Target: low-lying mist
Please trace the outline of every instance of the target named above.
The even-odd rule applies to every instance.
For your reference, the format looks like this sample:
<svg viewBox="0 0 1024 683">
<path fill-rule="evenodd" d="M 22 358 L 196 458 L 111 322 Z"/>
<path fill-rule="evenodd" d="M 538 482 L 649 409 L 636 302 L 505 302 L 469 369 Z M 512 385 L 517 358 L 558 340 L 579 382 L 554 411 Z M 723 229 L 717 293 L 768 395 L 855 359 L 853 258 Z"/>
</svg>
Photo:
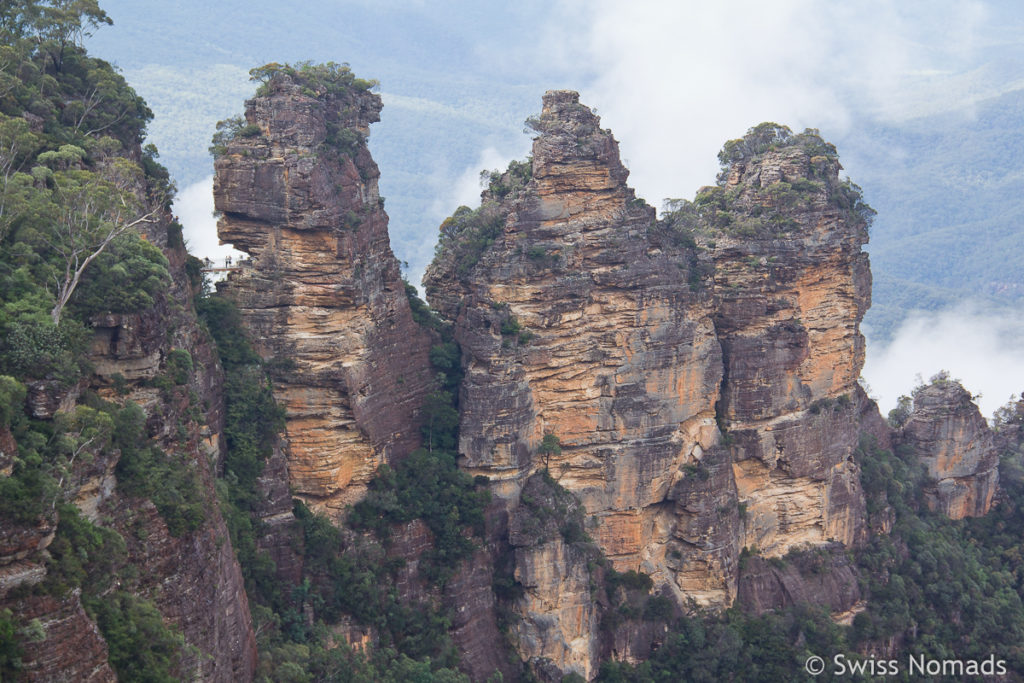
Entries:
<svg viewBox="0 0 1024 683">
<path fill-rule="evenodd" d="M 183 227 L 183 233 L 189 253 L 200 258 L 209 258 L 219 262 L 226 256 L 237 257 L 242 254 L 229 245 L 221 245 L 217 235 L 216 220 L 214 216 L 213 183 L 213 176 L 210 175 L 180 191 L 172 207 Z"/>
<path fill-rule="evenodd" d="M 867 357 L 863 375 L 869 387 L 869 394 L 877 400 L 884 415 L 894 407 L 899 396 L 910 393 L 914 387 L 942 370 L 946 370 L 976 396 L 976 401 L 985 417 L 991 417 L 994 411 L 1007 403 L 1013 394 L 1020 394 L 1024 388 L 1024 313 L 1007 309 L 995 309 L 965 302 L 954 308 L 936 312 L 913 312 L 899 327 L 888 345 L 873 344 L 870 331 L 866 329 L 867 343 Z"/>
</svg>

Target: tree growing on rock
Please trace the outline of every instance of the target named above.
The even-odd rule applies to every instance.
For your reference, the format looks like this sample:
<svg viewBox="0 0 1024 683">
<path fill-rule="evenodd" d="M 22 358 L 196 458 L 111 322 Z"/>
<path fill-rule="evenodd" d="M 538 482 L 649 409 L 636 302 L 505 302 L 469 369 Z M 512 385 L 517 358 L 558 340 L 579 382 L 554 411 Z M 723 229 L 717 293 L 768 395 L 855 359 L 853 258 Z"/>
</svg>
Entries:
<svg viewBox="0 0 1024 683">
<path fill-rule="evenodd" d="M 54 325 L 59 324 L 62 312 L 78 286 L 86 269 L 118 237 L 139 226 L 156 220 L 156 210 L 143 213 L 131 188 L 139 179 L 140 169 L 133 163 L 120 158 L 114 160 L 105 178 L 85 170 L 71 170 L 54 175 L 54 189 L 51 196 L 53 219 L 50 229 L 42 232 L 42 238 L 57 257 L 56 271 L 53 276 L 55 304 L 50 312 Z"/>
</svg>

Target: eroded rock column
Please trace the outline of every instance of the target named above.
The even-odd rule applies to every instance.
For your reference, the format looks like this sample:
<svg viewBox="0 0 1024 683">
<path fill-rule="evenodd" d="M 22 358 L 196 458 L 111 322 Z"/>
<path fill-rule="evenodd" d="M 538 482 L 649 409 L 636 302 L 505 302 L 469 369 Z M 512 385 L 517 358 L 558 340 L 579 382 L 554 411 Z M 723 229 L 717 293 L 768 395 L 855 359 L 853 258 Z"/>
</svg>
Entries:
<svg viewBox="0 0 1024 683">
<path fill-rule="evenodd" d="M 230 277 L 225 289 L 237 303 L 261 355 L 269 362 L 277 401 L 286 409 L 288 473 L 292 490 L 314 508 L 335 515 L 360 497 L 378 465 L 404 455 L 420 443 L 418 411 L 431 386 L 428 356 L 431 339 L 412 319 L 398 264 L 390 248 L 383 202 L 378 193 L 378 170 L 365 145 L 369 124 L 379 120 L 380 98 L 357 83 L 325 85 L 282 73 L 274 76 L 246 106 L 246 127 L 229 142 L 216 162 L 215 192 L 219 237 L 250 255 L 242 270 Z"/>
</svg>

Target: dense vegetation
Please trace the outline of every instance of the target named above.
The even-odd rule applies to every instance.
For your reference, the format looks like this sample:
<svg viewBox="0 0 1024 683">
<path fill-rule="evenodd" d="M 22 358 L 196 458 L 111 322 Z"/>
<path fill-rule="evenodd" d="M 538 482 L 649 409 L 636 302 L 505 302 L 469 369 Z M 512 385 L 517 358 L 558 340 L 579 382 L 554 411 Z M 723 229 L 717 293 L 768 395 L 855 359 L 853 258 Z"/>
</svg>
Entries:
<svg viewBox="0 0 1024 683">
<path fill-rule="evenodd" d="M 0 373 L 26 378 L 56 380 L 68 386 L 86 372 L 83 359 L 88 317 L 98 312 L 136 310 L 151 305 L 158 290 L 168 282 L 167 263 L 160 252 L 129 229 L 154 220 L 153 208 L 169 202 L 173 187 L 152 159 L 156 151 L 148 147 L 141 164 L 133 160 L 152 112 L 108 63 L 88 56 L 78 43 L 81 35 L 110 20 L 92 1 L 71 3 L 30 2 L 4 6 L 0 16 L 0 256 Z M 63 315 L 69 305 L 72 315 Z"/>
<path fill-rule="evenodd" d="M 393 680 L 451 681 L 466 680 L 453 668 L 459 660 L 448 632 L 451 622 L 446 607 L 433 601 L 403 601 L 394 584 L 405 563 L 387 553 L 395 531 L 414 520 L 422 519 L 435 541 L 419 562 L 419 576 L 441 591 L 461 562 L 479 545 L 472 535 L 483 533 L 483 510 L 490 496 L 476 481 L 456 468 L 455 455 L 458 421 L 455 390 L 462 375 L 458 347 L 451 341 L 439 341 L 430 354 L 438 374 L 436 390 L 427 398 L 422 429 L 425 445 L 391 467 L 383 465 L 369 485 L 368 496 L 352 508 L 342 528 L 295 500 L 297 562 L 302 566 L 302 580 L 293 584 L 281 578 L 269 553 L 259 547 L 263 530 L 259 519 L 264 499 L 257 481 L 283 424 L 283 415 L 274 402 L 266 369 L 249 343 L 237 309 L 225 298 L 210 295 L 197 300 L 198 310 L 217 343 L 225 373 L 225 395 L 227 451 L 219 490 L 233 545 L 240 561 L 260 639 L 260 681 Z M 341 623 L 354 623 L 371 630 L 378 642 L 370 656 L 354 651 L 330 632 Z M 420 300 L 417 311 L 422 323 L 441 335 L 443 326 Z"/>
<path fill-rule="evenodd" d="M 175 190 L 153 147 L 140 146 L 152 112 L 110 64 L 86 54 L 81 39 L 110 20 L 94 0 L 33 0 L 0 6 L 0 430 L 12 437 L 18 452 L 9 462 L 9 476 L 0 476 L 0 517 L 6 530 L 56 527 L 45 560 L 47 575 L 41 584 L 16 588 L 9 599 L 29 599 L 44 593 L 62 599 L 75 592 L 108 641 L 111 664 L 122 680 L 177 680 L 182 636 L 168 627 L 151 601 L 136 594 L 140 577 L 127 556 L 125 539 L 104 520 L 89 521 L 69 501 L 91 463 L 115 457 L 119 495 L 152 500 L 172 535 L 193 532 L 206 518 L 195 472 L 181 453 L 166 453 L 148 436 L 145 413 L 133 402 L 111 403 L 87 389 L 74 407 L 37 418 L 27 404 L 40 392 L 58 394 L 92 379 L 88 351 L 93 320 L 108 314 L 139 313 L 166 305 L 164 297 L 170 281 L 168 260 L 143 234 L 156 234 Z M 23 644 L 45 639 L 45 629 L 37 622 L 23 623 L 17 614 L 0 610 L 0 676 L 16 675 Z M 172 363 L 152 384 L 169 398 L 187 398 L 192 366 Z M 117 375 L 118 394 L 126 385 Z"/>
</svg>

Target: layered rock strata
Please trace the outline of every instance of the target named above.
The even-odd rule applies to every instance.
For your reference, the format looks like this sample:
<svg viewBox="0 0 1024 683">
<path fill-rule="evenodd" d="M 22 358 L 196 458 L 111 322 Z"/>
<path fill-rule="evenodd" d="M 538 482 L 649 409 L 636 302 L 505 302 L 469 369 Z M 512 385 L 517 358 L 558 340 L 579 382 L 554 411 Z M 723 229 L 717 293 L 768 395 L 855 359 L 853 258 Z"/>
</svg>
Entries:
<svg viewBox="0 0 1024 683">
<path fill-rule="evenodd" d="M 835 150 L 812 133 L 794 137 L 779 128 L 777 143 L 759 147 L 753 139 L 727 165 L 719 186 L 702 190 L 695 202 L 663 221 L 628 188 L 616 141 L 572 91 L 547 92 L 528 169 L 515 164 L 504 174 L 493 174 L 480 210 L 460 210 L 442 226 L 441 249 L 424 280 L 432 306 L 454 324 L 466 374 L 461 388 L 460 467 L 490 477 L 493 492 L 513 509 L 528 476 L 543 469 L 579 499 L 588 519 L 587 529 L 617 571 L 640 570 L 681 603 L 729 604 L 736 595 L 737 563 L 741 547 L 778 557 L 797 547 L 857 543 L 864 535 L 864 504 L 853 454 L 865 415 L 877 427 L 877 410 L 856 384 L 865 355 L 859 323 L 870 302 L 865 210 L 854 187 L 839 181 Z M 574 587 L 586 582 L 556 540 L 539 547 L 516 548 L 516 571 L 527 592 L 516 608 L 533 630 L 520 636 L 520 655 L 583 674 L 594 661 L 595 641 L 582 635 L 595 604 Z"/>
<path fill-rule="evenodd" d="M 999 459 L 992 433 L 968 391 L 956 381 L 939 378 L 913 392 L 913 409 L 900 432 L 899 441 L 910 447 L 924 466 L 929 481 L 924 493 L 929 507 L 953 519 L 985 515 L 991 508 L 998 488 Z"/>
<path fill-rule="evenodd" d="M 314 508 L 335 515 L 360 497 L 378 465 L 405 454 L 419 444 L 417 412 L 431 385 L 428 358 L 431 337 L 413 322 L 397 262 L 389 246 L 386 215 L 377 186 L 379 172 L 364 143 L 369 124 L 379 119 L 380 97 L 357 85 L 325 88 L 281 72 L 246 107 L 247 128 L 228 143 L 216 162 L 215 206 L 223 214 L 218 224 L 219 237 L 251 255 L 241 271 L 231 275 L 226 290 L 238 305 L 260 353 L 274 369 L 274 396 L 286 412 L 288 474 L 292 491 Z"/>
<path fill-rule="evenodd" d="M 667 554 L 682 555 L 684 547 L 702 548 L 695 537 L 678 537 L 675 493 L 718 441 L 714 410 L 722 375 L 720 348 L 708 312 L 712 307 L 709 289 L 690 286 L 691 261 L 649 239 L 656 214 L 625 185 L 628 172 L 619 161 L 618 144 L 574 92 L 547 92 L 533 149 L 532 178 L 522 190 L 506 195 L 501 206 L 505 217 L 500 234 L 467 275 L 460 275 L 462 254 L 444 255 L 429 268 L 425 282 L 431 302 L 456 323 L 456 337 L 463 350 L 466 375 L 461 388 L 460 467 L 489 477 L 495 494 L 514 502 L 526 477 L 545 467 L 562 486 L 578 496 L 594 522 L 593 536 L 618 569 L 644 569 L 677 586 Z M 725 569 L 701 585 L 678 586 L 678 591 L 726 591 Z M 558 439 L 560 452 L 541 458 L 537 453 L 547 433 Z M 729 542 L 724 556 L 709 561 L 724 569 L 737 549 Z"/>
<path fill-rule="evenodd" d="M 781 137 L 759 149 L 756 135 L 742 141 L 754 147 L 722 171 L 724 183 L 700 192 L 696 203 L 713 208 L 710 229 L 696 239 L 714 254 L 717 305 L 714 316 L 726 368 L 719 411 L 721 426 L 728 431 L 736 484 L 746 520 L 742 544 L 777 557 L 800 545 L 836 541 L 849 545 L 863 539 L 865 514 L 858 469 L 853 459 L 867 399 L 857 383 L 864 360 L 864 340 L 858 326 L 870 303 L 871 279 L 867 254 L 860 249 L 867 240 L 867 208 L 860 204 L 857 188 L 838 179 L 839 163 L 833 148 L 811 132 L 793 136 L 767 128 Z"/>
</svg>

